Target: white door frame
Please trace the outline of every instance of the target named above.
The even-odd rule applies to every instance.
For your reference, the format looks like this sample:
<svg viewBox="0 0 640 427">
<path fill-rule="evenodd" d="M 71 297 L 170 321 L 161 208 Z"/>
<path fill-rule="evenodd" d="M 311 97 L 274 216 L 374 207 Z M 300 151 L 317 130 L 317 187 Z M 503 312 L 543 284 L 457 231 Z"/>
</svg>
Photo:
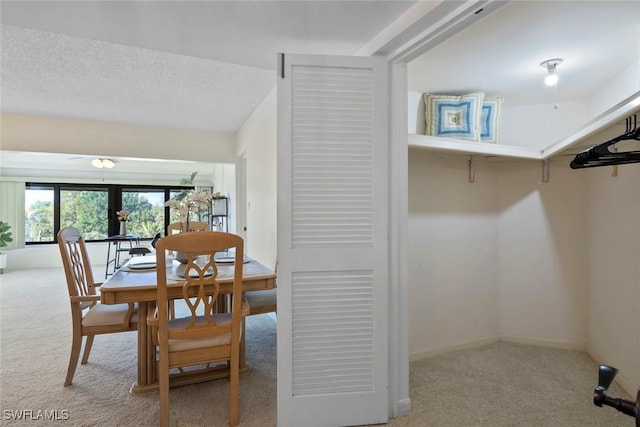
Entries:
<svg viewBox="0 0 640 427">
<path fill-rule="evenodd" d="M 407 247 L 408 243 L 408 165 L 407 100 L 406 63 L 389 63 L 390 106 L 389 117 L 390 147 L 389 170 L 390 175 L 389 188 L 389 251 L 390 255 L 388 296 L 389 348 L 388 358 L 389 362 L 389 418 L 395 418 L 411 412 L 411 402 L 409 394 L 408 311 Z"/>
<path fill-rule="evenodd" d="M 387 30 L 358 52 L 362 55 L 378 55 L 386 57 L 389 67 L 390 108 L 389 113 L 390 150 L 389 231 L 390 259 L 389 270 L 389 418 L 395 418 L 411 412 L 411 400 L 409 395 L 408 306 L 409 290 L 407 257 L 408 239 L 408 128 L 407 63 L 457 33 L 483 18 L 508 2 L 503 0 L 468 0 L 461 2 L 434 1 L 418 3 Z"/>
<path fill-rule="evenodd" d="M 247 165 L 247 153 L 242 151 L 236 160 L 236 234 L 240 235 L 244 240 L 245 247 L 247 247 Z"/>
</svg>

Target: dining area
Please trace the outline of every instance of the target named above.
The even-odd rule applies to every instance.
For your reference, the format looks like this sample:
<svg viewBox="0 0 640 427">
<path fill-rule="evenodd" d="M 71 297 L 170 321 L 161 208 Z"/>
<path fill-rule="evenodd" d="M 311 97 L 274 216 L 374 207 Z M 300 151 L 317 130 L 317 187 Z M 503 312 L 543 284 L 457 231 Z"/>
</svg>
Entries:
<svg viewBox="0 0 640 427">
<path fill-rule="evenodd" d="M 245 416 L 242 402 L 245 398 L 243 382 L 261 374 L 255 371 L 250 355 L 258 355 L 260 359 L 273 357 L 269 378 L 274 388 L 274 394 L 269 397 L 275 406 L 275 313 L 257 306 L 252 313 L 246 295 L 268 292 L 276 289 L 276 273 L 244 253 L 243 238 L 231 233 L 212 231 L 178 233 L 157 240 L 153 253 L 140 256 L 132 256 L 102 283 L 95 283 L 90 265 L 86 263 L 86 248 L 81 232 L 69 226 L 58 233 L 58 243 L 63 260 L 73 315 L 77 318 L 73 320 L 72 346 L 65 385 L 68 390 L 78 386 L 77 376 L 98 356 L 90 353 L 95 335 L 107 337 L 135 334 L 134 351 L 135 368 L 126 388 L 131 399 L 147 400 L 151 396 L 159 396 L 158 425 L 172 425 L 170 421 L 177 408 L 173 397 L 182 389 L 220 384 L 227 386 L 227 393 L 216 393 L 211 399 L 225 401 L 228 407 L 214 416 L 228 420 L 228 425 L 236 425 Z M 251 340 L 254 324 L 259 329 L 266 327 L 273 332 L 259 338 L 261 350 L 256 354 Z M 259 323 L 253 322 L 251 314 L 262 312 Z M 80 363 L 80 347 L 84 338 L 85 349 Z M 263 339 L 269 336 L 274 342 L 267 342 Z M 92 317 L 91 311 L 102 312 Z"/>
<path fill-rule="evenodd" d="M 147 327 L 146 318 L 155 307 L 157 299 L 157 277 L 155 255 L 132 258 L 101 285 L 101 303 L 109 305 L 128 303 L 137 303 L 138 343 L 138 373 L 136 381 L 131 388 L 131 392 L 135 394 L 157 391 L 157 378 L 155 378 L 155 363 L 153 359 L 152 341 L 150 336 L 151 330 Z M 247 292 L 273 289 L 276 285 L 276 273 L 257 261 L 245 256 L 242 265 L 242 291 Z M 182 286 L 186 265 L 169 258 L 172 262 L 166 266 L 170 283 L 167 289 L 169 300 L 176 300 L 181 298 Z M 234 259 L 225 254 L 225 256 L 216 256 L 216 261 L 221 294 L 228 294 L 232 292 Z M 224 372 L 220 373 L 209 372 L 204 378 L 211 379 L 223 378 L 228 374 Z M 175 377 L 174 385 L 188 384 L 190 380 Z M 249 367 L 243 359 L 240 370 L 248 371 Z M 195 378 L 196 382 L 203 378 Z"/>
</svg>

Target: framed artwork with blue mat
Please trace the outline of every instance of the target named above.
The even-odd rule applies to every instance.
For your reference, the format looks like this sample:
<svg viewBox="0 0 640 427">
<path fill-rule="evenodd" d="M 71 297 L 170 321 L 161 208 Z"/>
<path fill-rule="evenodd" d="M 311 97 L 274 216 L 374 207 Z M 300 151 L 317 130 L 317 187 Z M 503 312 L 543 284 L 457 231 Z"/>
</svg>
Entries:
<svg viewBox="0 0 640 427">
<path fill-rule="evenodd" d="M 484 92 L 476 92 L 458 96 L 448 95 L 424 94 L 424 100 L 426 108 L 426 134 L 433 136 L 480 141 L 482 129 L 482 117 L 484 96 Z"/>
</svg>

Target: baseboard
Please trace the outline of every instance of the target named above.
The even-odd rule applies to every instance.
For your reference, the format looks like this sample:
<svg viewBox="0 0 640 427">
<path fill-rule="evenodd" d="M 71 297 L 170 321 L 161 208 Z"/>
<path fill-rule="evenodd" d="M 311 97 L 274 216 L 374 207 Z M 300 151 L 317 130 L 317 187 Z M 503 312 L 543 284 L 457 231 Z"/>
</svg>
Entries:
<svg viewBox="0 0 640 427">
<path fill-rule="evenodd" d="M 478 340 L 458 343 L 423 351 L 411 353 L 409 357 L 410 362 L 433 357 L 448 353 L 452 351 L 469 349 L 492 343 L 499 341 L 499 337 L 491 337 Z"/>
<path fill-rule="evenodd" d="M 544 339 L 502 335 L 498 338 L 501 341 L 519 344 L 531 345 L 554 348 L 576 351 L 585 352 L 587 351 L 587 347 L 586 343 L 551 340 Z"/>
<path fill-rule="evenodd" d="M 614 380 L 618 385 L 632 397 L 636 397 L 638 392 L 638 386 L 633 384 L 622 372 L 618 372 Z M 589 345 L 586 351 L 594 360 L 598 364 L 607 364 L 602 356 Z M 594 379 L 595 377 L 598 373 L 594 373 Z"/>
<path fill-rule="evenodd" d="M 396 402 L 397 412 L 398 413 L 394 416 L 397 418 L 407 414 L 411 412 L 412 406 L 411 399 L 409 398 L 405 398 L 407 399 L 402 399 Z"/>
<path fill-rule="evenodd" d="M 470 349 L 500 341 L 513 343 L 563 349 L 583 352 L 587 351 L 587 346 L 583 343 L 569 342 L 512 336 L 497 336 L 482 339 L 448 345 L 424 351 L 411 353 L 409 356 L 409 361 L 414 361 L 434 357 L 454 351 Z"/>
</svg>

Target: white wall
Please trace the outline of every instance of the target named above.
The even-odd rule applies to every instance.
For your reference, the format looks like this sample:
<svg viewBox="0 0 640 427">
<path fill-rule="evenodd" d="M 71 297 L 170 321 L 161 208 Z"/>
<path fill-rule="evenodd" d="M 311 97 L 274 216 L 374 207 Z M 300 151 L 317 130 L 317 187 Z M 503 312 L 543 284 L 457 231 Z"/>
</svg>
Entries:
<svg viewBox="0 0 640 427">
<path fill-rule="evenodd" d="M 235 168 L 235 164 L 216 164 L 214 167 L 213 177 L 214 185 L 214 192 L 220 192 L 229 197 L 227 203 L 228 215 L 227 220 L 228 222 L 228 231 L 236 233 L 236 210 L 235 205 L 236 191 Z"/>
<path fill-rule="evenodd" d="M 542 183 L 542 162 L 509 162 L 499 163 L 499 290 L 499 335 L 504 339 L 550 345 L 585 350 L 587 337 L 587 274 L 584 265 L 586 258 L 586 182 L 579 174 L 569 168 L 565 158 L 552 159 L 547 183 Z"/>
<path fill-rule="evenodd" d="M 426 131 L 425 104 L 421 93 L 413 91 L 408 91 L 408 132 L 411 134 L 425 135 Z"/>
<path fill-rule="evenodd" d="M 476 164 L 475 183 L 468 183 L 467 157 L 459 155 L 441 154 L 415 149 L 409 149 L 409 261 L 409 351 L 412 360 L 445 349 L 497 338 L 498 331 L 498 176 L 494 167 L 482 159 Z"/>
<path fill-rule="evenodd" d="M 247 254 L 269 267 L 274 268 L 277 256 L 277 132 L 276 128 L 277 120 L 276 93 L 274 89 L 265 99 L 252 114 L 239 131 L 237 135 L 237 156 L 246 155 L 247 163 Z"/>
<path fill-rule="evenodd" d="M 588 275 L 588 304 L 589 310 L 588 329 L 589 351 L 599 362 L 609 364 L 619 369 L 619 379 L 628 391 L 634 394 L 640 383 L 640 186 L 640 164 L 618 165 L 618 177 L 611 176 L 613 167 L 600 167 L 581 170 L 580 174 L 589 184 L 588 224 L 588 239 L 589 255 L 584 267 Z"/>
<path fill-rule="evenodd" d="M 617 76 L 593 94 L 588 100 L 589 112 L 589 117 L 594 117 L 604 112 L 613 106 L 634 95 L 640 90 L 640 58 L 625 69 L 620 72 Z"/>
<path fill-rule="evenodd" d="M 474 184 L 468 182 L 468 157 L 411 149 L 409 164 L 409 259 L 410 353 L 414 359 L 435 351 L 454 348 L 498 338 L 564 347 L 585 349 L 587 340 L 586 257 L 586 183 L 565 164 L 552 164 L 549 183 L 542 183 L 542 162 L 494 162 L 480 158 L 476 159 Z"/>
<path fill-rule="evenodd" d="M 592 117 L 588 116 L 585 104 L 581 102 L 566 102 L 558 102 L 556 109 L 554 103 L 532 105 L 510 106 L 503 106 L 499 130 L 499 144 L 503 144 L 529 148 L 542 149 L 574 134 Z"/>
<path fill-rule="evenodd" d="M 85 120 L 78 120 L 7 113 L 2 113 L 0 117 L 2 122 L 1 133 L 1 150 L 53 153 L 97 155 L 119 157 L 154 158 L 159 159 L 225 162 L 233 163 L 235 159 L 235 144 L 233 134 L 206 132 Z"/>
<path fill-rule="evenodd" d="M 47 244 L 45 245 L 32 245 L 24 248 L 7 251 L 7 271 L 34 268 L 41 268 L 62 267 L 63 265 L 58 246 L 55 244 Z M 94 279 L 100 282 L 104 280 L 105 269 L 107 253 L 107 242 L 87 242 L 87 248 L 94 275 Z"/>
<path fill-rule="evenodd" d="M 476 159 L 475 183 L 468 183 L 467 156 L 409 149 L 409 351 L 412 359 L 497 339 L 582 350 L 586 350 L 599 362 L 616 366 L 620 371 L 619 382 L 633 396 L 640 382 L 640 228 L 640 167 L 636 164 L 618 166 L 619 176 L 612 177 L 612 167 L 573 170 L 568 167 L 571 156 L 553 158 L 550 163 L 549 182 L 542 183 L 542 163 L 534 161 L 493 161 Z M 604 141 L 603 133 L 592 138 L 593 145 Z"/>
</svg>

